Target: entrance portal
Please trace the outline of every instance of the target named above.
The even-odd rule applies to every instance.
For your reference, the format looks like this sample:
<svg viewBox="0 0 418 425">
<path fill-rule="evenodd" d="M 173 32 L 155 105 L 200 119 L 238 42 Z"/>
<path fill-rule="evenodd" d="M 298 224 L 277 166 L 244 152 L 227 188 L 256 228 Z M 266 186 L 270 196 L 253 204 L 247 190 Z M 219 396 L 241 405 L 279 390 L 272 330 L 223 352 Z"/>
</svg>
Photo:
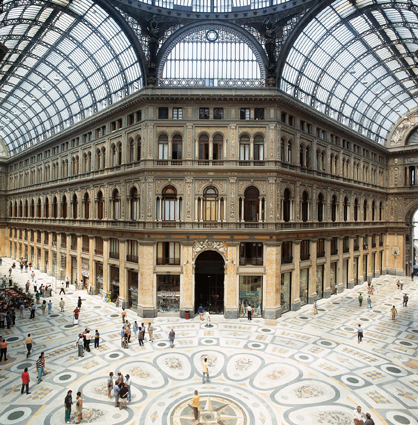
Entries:
<svg viewBox="0 0 418 425">
<path fill-rule="evenodd" d="M 224 310 L 224 259 L 220 254 L 214 251 L 205 251 L 198 256 L 195 263 L 195 313 L 201 304 L 206 312 L 209 310 L 210 313 L 223 314 Z"/>
</svg>

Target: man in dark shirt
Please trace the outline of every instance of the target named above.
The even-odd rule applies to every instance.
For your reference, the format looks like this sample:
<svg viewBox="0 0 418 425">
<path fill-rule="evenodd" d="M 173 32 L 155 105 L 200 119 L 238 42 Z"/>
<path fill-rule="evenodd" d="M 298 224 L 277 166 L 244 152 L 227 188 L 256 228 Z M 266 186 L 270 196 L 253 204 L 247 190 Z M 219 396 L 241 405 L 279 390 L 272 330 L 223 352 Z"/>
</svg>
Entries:
<svg viewBox="0 0 418 425">
<path fill-rule="evenodd" d="M 375 425 L 375 424 L 372 418 L 371 419 L 371 415 L 370 413 L 366 413 L 366 422 L 365 420 L 364 425 Z"/>
<path fill-rule="evenodd" d="M 120 404 L 119 409 L 121 410 L 124 403 L 125 410 L 127 406 L 126 404 L 129 391 L 128 387 L 123 383 L 119 384 L 121 385 L 119 395 Z"/>
</svg>

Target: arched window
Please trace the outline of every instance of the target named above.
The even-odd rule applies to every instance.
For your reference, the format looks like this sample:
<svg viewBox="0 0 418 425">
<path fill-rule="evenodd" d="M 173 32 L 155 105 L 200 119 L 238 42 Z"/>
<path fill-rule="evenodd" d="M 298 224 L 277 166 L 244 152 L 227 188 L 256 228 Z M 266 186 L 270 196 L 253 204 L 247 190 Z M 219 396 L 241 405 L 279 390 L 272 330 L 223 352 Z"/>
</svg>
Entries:
<svg viewBox="0 0 418 425">
<path fill-rule="evenodd" d="M 76 194 L 74 194 L 72 200 L 72 217 L 73 219 L 77 219 L 78 217 L 78 199 Z"/>
<path fill-rule="evenodd" d="M 300 166 L 303 167 L 305 166 L 304 155 L 304 147 L 305 146 L 301 145 L 300 144 L 299 155 Z"/>
<path fill-rule="evenodd" d="M 320 161 L 320 153 L 317 149 L 316 154 L 316 170 L 318 171 L 322 171 Z"/>
<path fill-rule="evenodd" d="M 103 194 L 100 190 L 97 195 L 97 217 L 100 221 L 101 220 L 104 218 L 104 201 Z"/>
<path fill-rule="evenodd" d="M 224 221 L 224 198 L 219 198 L 217 189 L 213 187 L 209 187 L 204 190 L 203 194 L 203 198 L 198 198 L 198 214 L 199 220 L 208 221 Z"/>
<path fill-rule="evenodd" d="M 27 218 L 28 218 L 28 202 L 29 201 L 25 200 L 24 209 L 24 217 Z"/>
<path fill-rule="evenodd" d="M 292 142 L 290 141 L 288 141 L 287 148 L 287 162 L 290 164 L 292 164 L 293 160 L 292 162 Z"/>
<path fill-rule="evenodd" d="M 374 221 L 375 221 L 375 202 L 374 200 L 372 201 L 371 212 L 372 215 L 371 220 Z"/>
<path fill-rule="evenodd" d="M 31 200 L 30 211 L 30 217 L 33 218 L 35 217 L 35 204 L 33 199 Z"/>
<path fill-rule="evenodd" d="M 89 194 L 87 193 L 86 192 L 83 199 L 84 209 L 84 219 L 88 220 L 89 218 L 90 207 L 90 203 Z"/>
<path fill-rule="evenodd" d="M 348 199 L 346 196 L 344 199 L 344 213 L 343 211 L 344 218 L 345 223 L 348 219 L 348 211 L 349 213 L 348 206 Z"/>
<path fill-rule="evenodd" d="M 254 139 L 254 161 L 263 161 L 264 159 L 264 139 L 261 135 L 257 135 Z"/>
<path fill-rule="evenodd" d="M 171 158 L 174 160 L 181 160 L 182 158 L 182 136 L 179 134 L 175 134 L 172 139 L 172 154 Z"/>
<path fill-rule="evenodd" d="M 54 196 L 52 206 L 52 216 L 54 219 L 58 218 L 58 205 L 57 198 L 58 197 Z"/>
<path fill-rule="evenodd" d="M 249 222 L 255 222 L 259 221 L 259 192 L 257 188 L 253 186 L 247 188 L 244 194 L 244 221 Z"/>
<path fill-rule="evenodd" d="M 285 143 L 284 139 L 281 139 L 280 150 L 280 159 L 283 163 L 284 162 L 286 161 L 285 148 Z"/>
<path fill-rule="evenodd" d="M 115 144 L 114 143 L 111 147 L 111 166 L 113 166 L 113 167 L 117 165 L 117 149 Z"/>
<path fill-rule="evenodd" d="M 66 219 L 67 217 L 67 199 L 65 195 L 64 195 L 62 199 L 61 208 L 61 218 Z"/>
<path fill-rule="evenodd" d="M 100 170 L 101 166 L 101 153 L 100 149 L 97 149 L 96 151 L 95 168 L 96 170 Z"/>
<path fill-rule="evenodd" d="M 337 218 L 337 199 L 336 195 L 334 195 L 332 196 L 331 209 L 331 218 L 332 222 L 335 222 Z"/>
<path fill-rule="evenodd" d="M 122 164 L 122 144 L 120 141 L 117 145 L 117 158 L 116 165 L 118 165 L 118 166 Z"/>
<path fill-rule="evenodd" d="M 216 134 L 213 138 L 213 160 L 218 161 L 223 160 L 223 136 L 220 134 Z"/>
<path fill-rule="evenodd" d="M 139 201 L 138 192 L 135 186 L 130 191 L 130 195 L 129 199 L 130 203 L 130 219 L 133 220 L 138 220 L 139 216 Z"/>
<path fill-rule="evenodd" d="M 161 134 L 158 139 L 158 159 L 161 160 L 167 160 L 168 158 L 168 136 L 165 134 Z"/>
<path fill-rule="evenodd" d="M 307 168 L 311 168 L 311 156 L 310 147 L 308 146 L 306 146 L 305 152 L 305 156 L 306 166 Z"/>
<path fill-rule="evenodd" d="M 363 212 L 363 217 L 364 221 L 367 221 L 367 208 L 368 210 L 367 200 L 364 201 Z"/>
<path fill-rule="evenodd" d="M 325 160 L 325 154 L 323 151 L 321 154 L 321 164 L 322 172 L 325 172 L 326 171 Z"/>
<path fill-rule="evenodd" d="M 23 216 L 23 205 L 21 200 L 19 203 L 19 211 L 18 215 L 21 219 Z"/>
<path fill-rule="evenodd" d="M 135 143 L 133 138 L 130 138 L 128 143 L 129 145 L 129 154 L 128 161 L 129 163 L 134 162 L 135 158 Z"/>
<path fill-rule="evenodd" d="M 380 202 L 379 207 L 379 221 L 382 221 L 383 219 L 383 204 L 384 203 Z"/>
<path fill-rule="evenodd" d="M 162 196 L 157 198 L 157 220 L 170 221 L 179 220 L 182 215 L 182 199 L 177 197 L 177 193 L 176 189 L 172 186 L 166 186 L 162 192 Z"/>
<path fill-rule="evenodd" d="M 141 160 L 141 138 L 139 135 L 136 140 L 136 160 L 139 161 Z"/>
<path fill-rule="evenodd" d="M 40 218 L 41 218 L 42 214 L 42 202 L 40 198 L 38 198 L 37 207 L 37 217 Z"/>
<path fill-rule="evenodd" d="M 13 217 L 13 204 L 11 201 L 9 204 L 9 217 Z"/>
<path fill-rule="evenodd" d="M 358 221 L 358 213 L 359 203 L 357 197 L 354 202 L 354 220 L 355 222 Z"/>
<path fill-rule="evenodd" d="M 111 217 L 115 220 L 119 220 L 120 218 L 120 198 L 119 193 L 117 189 L 114 189 L 111 200 L 113 205 L 113 217 Z"/>
<path fill-rule="evenodd" d="M 283 221 L 285 222 L 289 222 L 291 218 L 291 206 L 290 193 L 289 189 L 286 188 L 284 192 L 283 201 Z"/>
<path fill-rule="evenodd" d="M 305 190 L 302 195 L 302 202 L 301 206 L 302 214 L 302 220 L 303 222 L 307 222 L 309 218 L 309 202 L 308 204 L 309 197 L 307 192 Z"/>
<path fill-rule="evenodd" d="M 240 160 L 243 161 L 249 161 L 250 159 L 250 139 L 248 135 L 242 135 L 240 138 Z"/>
<path fill-rule="evenodd" d="M 318 196 L 318 206 L 317 210 L 318 218 L 318 222 L 322 222 L 324 219 L 324 197 L 322 193 L 321 192 Z"/>
<path fill-rule="evenodd" d="M 44 205 L 44 218 L 49 218 L 49 201 L 48 197 L 46 197 Z"/>
<path fill-rule="evenodd" d="M 101 151 L 101 168 L 104 169 L 106 168 L 106 149 L 104 146 Z"/>
</svg>

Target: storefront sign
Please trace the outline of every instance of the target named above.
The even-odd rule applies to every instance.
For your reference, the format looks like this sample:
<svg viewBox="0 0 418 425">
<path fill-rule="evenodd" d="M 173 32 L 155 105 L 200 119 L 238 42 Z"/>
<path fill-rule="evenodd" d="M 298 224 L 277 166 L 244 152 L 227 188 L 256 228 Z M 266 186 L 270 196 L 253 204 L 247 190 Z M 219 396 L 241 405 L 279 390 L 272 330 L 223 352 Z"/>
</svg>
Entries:
<svg viewBox="0 0 418 425">
<path fill-rule="evenodd" d="M 87 277 L 88 279 L 89 275 L 89 272 L 87 271 L 82 271 L 82 276 Z"/>
</svg>

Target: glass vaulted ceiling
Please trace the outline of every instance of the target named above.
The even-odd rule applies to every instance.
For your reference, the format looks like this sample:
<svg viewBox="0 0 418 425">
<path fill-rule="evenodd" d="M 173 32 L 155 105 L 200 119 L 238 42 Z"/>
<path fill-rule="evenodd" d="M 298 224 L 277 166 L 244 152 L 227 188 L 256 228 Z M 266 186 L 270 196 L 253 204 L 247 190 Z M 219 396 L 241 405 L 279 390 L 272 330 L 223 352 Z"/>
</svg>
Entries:
<svg viewBox="0 0 418 425">
<path fill-rule="evenodd" d="M 0 41 L 9 48 L 9 52 L 0 64 L 0 136 L 6 141 L 10 156 L 56 133 L 114 102 L 142 86 L 141 71 L 137 57 L 126 36 L 119 26 L 101 7 L 89 0 L 55 0 L 51 1 L 3 0 L 3 12 L 0 16 Z"/>
<path fill-rule="evenodd" d="M 346 125 L 378 142 L 383 144 L 392 126 L 399 118 L 417 105 L 417 77 L 418 71 L 415 53 L 418 48 L 418 1 L 359 0 L 355 1 L 340 0 L 333 3 L 311 20 L 297 39 L 289 53 L 282 73 L 281 88 L 287 92 Z"/>
</svg>

